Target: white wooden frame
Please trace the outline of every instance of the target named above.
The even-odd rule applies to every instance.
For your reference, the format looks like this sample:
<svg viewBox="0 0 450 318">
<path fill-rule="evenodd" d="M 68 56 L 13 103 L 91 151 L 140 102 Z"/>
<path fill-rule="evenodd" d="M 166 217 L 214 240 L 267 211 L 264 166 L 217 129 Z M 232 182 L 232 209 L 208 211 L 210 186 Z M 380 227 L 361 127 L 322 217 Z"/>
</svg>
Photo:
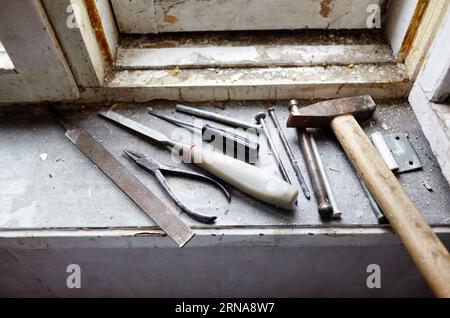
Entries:
<svg viewBox="0 0 450 318">
<path fill-rule="evenodd" d="M 265 228 L 261 227 L 255 228 L 244 227 L 240 228 L 220 228 L 208 229 L 194 228 L 195 236 L 184 248 L 236 246 L 243 246 L 262 247 L 267 246 L 292 247 L 296 246 L 309 247 L 341 247 L 364 246 L 398 246 L 402 244 L 390 226 L 355 227 L 329 227 L 321 228 L 315 227 Z M 119 228 L 105 229 L 61 229 L 13 230 L 0 232 L 0 248 L 9 249 L 54 249 L 79 248 L 179 248 L 172 240 L 168 239 L 159 228 L 150 227 L 146 228 L 124 229 Z M 450 226 L 433 226 L 433 231 L 443 240 L 446 245 L 450 245 Z"/>
<path fill-rule="evenodd" d="M 415 15 L 417 6 L 420 0 L 389 0 L 387 11 L 386 32 L 387 39 L 389 40 L 392 50 L 393 54 L 399 62 L 403 62 L 404 58 L 399 55 L 403 47 L 409 30 L 411 26 L 411 22 Z"/>
<path fill-rule="evenodd" d="M 434 95 L 432 99 L 432 101 L 438 102 L 442 102 L 446 100 L 450 95 L 450 65 L 448 65 L 445 73 L 441 78 L 441 80 L 439 86 L 436 90 Z"/>
<path fill-rule="evenodd" d="M 429 100 L 436 103 L 443 102 L 450 95 L 450 13 L 450 7 L 446 15 L 433 44 L 425 60 L 423 68 L 417 80 Z"/>
<path fill-rule="evenodd" d="M 0 12 L 0 38 L 15 67 L 13 71 L 0 73 L 0 102 L 18 102 L 41 101 L 72 100 L 78 98 L 79 91 L 70 69 L 66 62 L 41 2 L 36 0 L 4 0 Z"/>
<path fill-rule="evenodd" d="M 118 33 L 115 24 L 110 5 L 108 0 L 44 0 L 42 1 L 53 27 L 58 36 L 58 39 L 66 55 L 67 60 L 73 72 L 79 86 L 84 89 L 102 86 L 106 75 L 115 55 L 118 41 Z"/>
<path fill-rule="evenodd" d="M 423 65 L 426 56 L 434 40 L 440 29 L 450 5 L 449 0 L 436 0 L 432 1 L 424 0 L 390 0 L 388 8 L 386 34 L 393 50 L 394 55 L 399 63 L 404 63 L 409 79 L 415 81 Z"/>
<path fill-rule="evenodd" d="M 443 174 L 450 183 L 450 105 L 449 103 L 439 103 L 450 94 L 450 48 L 449 44 L 450 38 L 450 8 L 446 13 L 434 42 L 425 58 L 423 67 L 410 94 L 409 100 L 416 114 L 420 124 L 441 167 Z"/>
<path fill-rule="evenodd" d="M 116 26 L 109 0 L 63 0 L 59 1 L 45 0 L 23 0 L 15 1 L 7 0 L 0 14 L 0 41 L 3 38 L 15 66 L 14 70 L 0 70 L 0 102 L 74 100 L 79 98 L 79 88 L 84 101 L 95 101 L 94 93 L 101 87 L 97 100 L 105 100 L 104 96 L 110 96 L 111 83 L 103 83 L 117 52 L 119 32 Z M 412 48 L 414 52 L 405 57 L 400 56 L 402 48 L 407 40 L 407 33 L 411 31 L 411 24 L 417 14 L 417 7 L 423 0 L 406 1 L 393 0 L 388 15 L 387 32 L 394 52 L 400 60 L 405 58 L 407 74 L 412 79 L 421 65 L 421 58 L 416 57 L 425 54 L 439 25 L 438 21 L 431 26 L 429 21 L 438 14 L 442 19 L 442 10 L 445 6 L 445 1 L 437 0 L 426 12 L 423 18 L 427 27 L 421 28 L 432 32 L 422 49 L 423 40 L 416 40 Z M 40 45 L 43 49 L 49 46 L 51 54 L 45 59 L 34 53 L 27 62 L 24 55 L 37 49 Z M 145 98 L 138 98 L 138 100 L 146 100 L 156 98 L 165 98 L 176 94 L 146 94 Z M 28 38 L 37 41 L 11 41 L 18 33 L 29 34 Z M 73 12 L 78 28 L 67 28 L 67 22 Z M 20 27 L 24 17 L 35 24 L 28 24 L 34 31 L 26 29 L 27 25 Z M 150 3 L 145 0 L 131 4 L 143 5 Z M 97 21 L 92 20 L 92 8 L 94 8 Z M 436 96 L 431 98 L 434 100 L 443 94 L 436 91 Z M 217 98 L 210 96 L 203 96 L 201 100 Z M 162 5 L 157 1 L 150 1 L 152 5 Z M 272 95 L 263 94 L 265 98 L 274 98 Z M 23 17 L 18 14 L 23 11 L 28 13 Z M 45 74 L 49 74 L 49 79 L 42 80 Z M 402 90 L 396 97 L 405 95 Z M 312 98 L 301 94 L 297 97 Z M 70 7 L 77 7 L 71 11 L 66 10 Z M 104 41 L 104 44 L 99 37 L 99 31 Z M 444 85 L 440 90 L 445 92 L 446 89 Z M 416 32 L 426 32 L 419 28 Z M 419 54 L 415 47 L 421 48 Z M 314 97 L 325 97 L 314 94 Z M 120 92 L 114 95 L 121 96 Z M 110 77 L 114 79 L 114 73 Z M 448 83 L 447 79 L 442 83 Z"/>
<path fill-rule="evenodd" d="M 14 66 L 11 60 L 2 43 L 0 41 L 0 72 L 5 72 L 12 71 L 14 70 Z"/>
</svg>

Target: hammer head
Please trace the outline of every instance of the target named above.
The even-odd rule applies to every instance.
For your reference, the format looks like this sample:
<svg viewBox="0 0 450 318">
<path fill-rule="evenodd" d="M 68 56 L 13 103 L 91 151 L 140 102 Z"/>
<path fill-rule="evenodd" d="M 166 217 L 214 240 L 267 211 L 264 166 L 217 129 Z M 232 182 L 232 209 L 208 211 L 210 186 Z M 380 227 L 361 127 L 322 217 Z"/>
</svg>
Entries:
<svg viewBox="0 0 450 318">
<path fill-rule="evenodd" d="M 359 97 L 354 97 L 324 101 L 301 108 L 295 105 L 295 102 L 291 102 L 290 113 L 289 118 L 287 123 L 287 127 L 300 127 L 319 128 L 328 127 L 333 118 L 344 115 L 352 115 L 358 120 L 364 120 L 372 117 L 376 109 L 376 105 L 371 96 L 361 96 Z"/>
</svg>

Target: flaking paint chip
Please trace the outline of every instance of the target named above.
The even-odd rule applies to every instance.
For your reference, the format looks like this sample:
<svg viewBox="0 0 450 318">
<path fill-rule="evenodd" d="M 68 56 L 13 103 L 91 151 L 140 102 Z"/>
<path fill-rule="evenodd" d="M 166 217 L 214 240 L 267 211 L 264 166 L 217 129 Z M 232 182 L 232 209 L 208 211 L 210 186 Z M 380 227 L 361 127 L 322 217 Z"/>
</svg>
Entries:
<svg viewBox="0 0 450 318">
<path fill-rule="evenodd" d="M 177 21 L 177 17 L 172 15 L 167 14 L 163 16 L 165 17 L 163 18 L 164 22 L 169 23 L 175 23 Z"/>
<path fill-rule="evenodd" d="M 322 17 L 326 18 L 330 16 L 332 12 L 333 5 L 333 1 L 331 0 L 322 0 L 320 4 L 320 10 L 319 12 Z"/>
<path fill-rule="evenodd" d="M 44 153 L 40 154 L 40 156 L 41 160 L 45 161 L 48 157 L 48 154 L 47 153 Z"/>
</svg>

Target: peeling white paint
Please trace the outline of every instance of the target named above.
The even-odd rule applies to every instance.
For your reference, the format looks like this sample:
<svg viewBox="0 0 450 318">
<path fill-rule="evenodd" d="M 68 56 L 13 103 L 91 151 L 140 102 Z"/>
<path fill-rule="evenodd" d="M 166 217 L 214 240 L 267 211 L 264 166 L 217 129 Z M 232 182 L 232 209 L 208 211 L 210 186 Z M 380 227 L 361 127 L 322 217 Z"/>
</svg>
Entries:
<svg viewBox="0 0 450 318">
<path fill-rule="evenodd" d="M 193 31 L 259 30 L 290 29 L 361 29 L 368 28 L 367 19 L 371 14 L 366 11 L 370 5 L 384 6 L 385 0 L 333 0 L 329 5 L 321 0 L 218 0 L 129 0 L 112 0 L 114 10 L 120 31 L 124 33 L 151 33 Z"/>
<path fill-rule="evenodd" d="M 346 66 L 312 67 L 234 68 L 220 69 L 195 69 L 181 70 L 175 75 L 169 70 L 152 70 L 120 71 L 113 73 L 107 82 L 106 86 L 100 89 L 87 89 L 83 95 L 82 102 L 97 101 L 110 101 L 143 102 L 156 99 L 161 99 L 196 102 L 206 101 L 247 100 L 284 100 L 294 98 L 304 99 L 335 98 L 367 94 L 371 95 L 375 98 L 397 98 L 406 97 L 412 84 L 408 81 L 403 65 L 389 64 L 371 65 L 356 65 L 351 68 Z"/>
<path fill-rule="evenodd" d="M 183 68 L 228 67 L 251 67 L 294 66 L 337 65 L 357 64 L 394 63 L 395 61 L 391 53 L 391 49 L 386 45 L 276 45 L 226 46 L 218 46 L 162 48 L 119 48 L 115 66 L 120 69 L 161 69 L 178 67 Z"/>
</svg>

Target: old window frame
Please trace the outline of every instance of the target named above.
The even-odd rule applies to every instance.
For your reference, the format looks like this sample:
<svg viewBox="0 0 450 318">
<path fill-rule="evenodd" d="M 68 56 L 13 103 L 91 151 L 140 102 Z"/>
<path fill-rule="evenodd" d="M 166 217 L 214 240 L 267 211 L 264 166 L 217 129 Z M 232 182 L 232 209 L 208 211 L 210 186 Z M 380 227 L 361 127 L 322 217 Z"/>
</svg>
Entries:
<svg viewBox="0 0 450 318">
<path fill-rule="evenodd" d="M 0 12 L 0 38 L 14 66 L 14 69 L 0 72 L 0 102 L 20 102 L 41 101 L 72 100 L 79 97 L 79 91 L 53 30 L 49 22 L 45 11 L 40 1 L 34 0 L 4 0 Z"/>
<path fill-rule="evenodd" d="M 52 53 L 54 64 L 58 66 L 65 78 L 55 83 L 55 79 L 47 81 L 41 81 L 40 85 L 47 84 L 52 87 L 64 86 L 52 93 L 48 88 L 31 92 L 25 76 L 26 70 L 21 72 L 20 62 L 15 72 L 3 73 L 0 77 L 3 95 L 8 91 L 10 101 L 76 100 L 80 96 L 82 101 L 96 101 L 114 99 L 129 101 L 143 101 L 154 98 L 166 97 L 170 99 L 177 99 L 194 95 L 203 96 L 203 99 L 215 98 L 214 94 L 203 94 L 204 87 L 188 88 L 190 94 L 170 93 L 171 87 L 153 89 L 154 94 L 143 93 L 144 88 L 137 90 L 119 86 L 105 86 L 105 81 L 112 73 L 113 61 L 116 55 L 120 36 L 109 0 L 63 0 L 55 2 L 50 0 L 14 1 L 8 0 L 8 7 L 14 6 L 19 11 L 27 9 L 35 12 L 34 17 L 40 26 L 45 26 L 47 31 L 43 36 L 48 38 L 43 43 L 52 43 Z M 443 14 L 448 8 L 448 2 L 444 0 L 431 1 L 425 7 L 425 0 L 402 1 L 390 0 L 389 5 L 386 30 L 390 44 L 400 63 L 404 63 L 409 80 L 414 81 L 442 20 Z M 315 94 L 296 96 L 308 98 L 330 98 L 331 90 L 320 89 L 316 82 L 311 84 L 287 91 L 282 94 L 262 94 L 260 98 L 282 98 L 295 91 L 307 91 L 314 87 L 318 89 Z M 260 92 L 261 87 L 253 87 L 251 82 L 245 90 L 256 92 L 250 93 L 249 98 Z M 368 88 L 367 93 L 381 94 L 380 86 L 374 83 L 373 88 Z M 67 29 L 67 20 L 75 18 L 78 28 Z M 1 32 L 10 31 L 6 22 L 9 19 L 2 19 Z M 2 15 L 17 16 L 17 13 L 2 9 Z M 350 88 L 341 92 L 343 94 L 351 94 L 355 89 Z M 33 51 L 37 46 L 29 46 L 25 51 Z M 244 94 L 235 94 L 232 98 L 243 98 Z M 31 69 L 35 66 L 29 62 L 26 67 Z M 14 61 L 20 54 L 13 53 Z M 391 92 L 404 92 L 396 89 Z M 18 16 L 16 22 L 21 23 Z M 157 95 L 158 91 L 165 92 Z M 47 92 L 42 95 L 42 90 Z"/>
</svg>

